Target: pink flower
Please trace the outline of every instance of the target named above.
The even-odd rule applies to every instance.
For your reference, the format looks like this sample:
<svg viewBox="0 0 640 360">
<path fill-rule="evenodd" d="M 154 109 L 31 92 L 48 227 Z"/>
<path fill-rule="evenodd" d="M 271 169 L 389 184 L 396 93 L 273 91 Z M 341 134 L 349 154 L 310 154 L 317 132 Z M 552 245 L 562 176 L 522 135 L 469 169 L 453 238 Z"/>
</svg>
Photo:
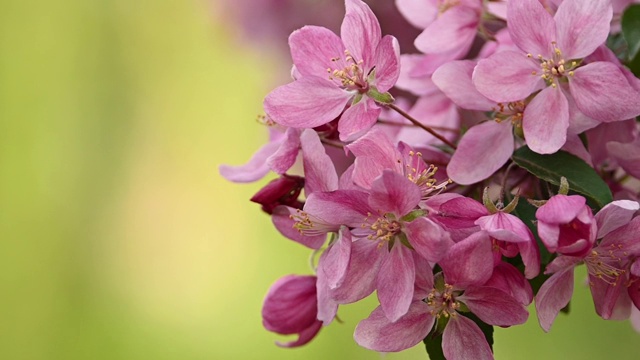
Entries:
<svg viewBox="0 0 640 360">
<path fill-rule="evenodd" d="M 288 275 L 275 282 L 271 287 L 265 298 L 262 310 L 263 324 L 267 330 L 283 335 L 298 334 L 298 340 L 287 343 L 276 342 L 277 345 L 284 347 L 296 347 L 304 345 L 313 339 L 317 334 L 322 326 L 322 322 L 317 319 L 316 276 L 308 276 Z"/>
<path fill-rule="evenodd" d="M 381 109 L 371 96 L 385 92 L 393 86 L 399 76 L 399 48 L 396 39 L 391 36 L 381 37 L 380 25 L 368 6 L 360 0 L 346 0 L 346 13 L 342 24 L 340 37 L 324 27 L 306 26 L 292 33 L 289 39 L 294 66 L 295 82 L 274 89 L 265 99 L 264 107 L 268 116 L 281 125 L 299 128 L 312 128 L 327 123 L 340 116 L 338 128 L 341 140 L 353 139 L 369 129 L 376 121 Z"/>
<path fill-rule="evenodd" d="M 473 80 L 479 92 L 497 102 L 519 101 L 538 91 L 524 111 L 523 129 L 529 148 L 539 153 L 553 153 L 564 145 L 569 127 L 570 107 L 573 102 L 579 111 L 596 120 L 603 122 L 623 120 L 640 115 L 640 93 L 631 86 L 616 64 L 600 61 L 583 65 L 581 60 L 595 51 L 607 39 L 612 13 L 609 1 L 593 0 L 564 0 L 553 18 L 537 0 L 509 1 L 507 14 L 509 31 L 514 42 L 523 52 L 503 51 L 479 62 L 474 73 Z"/>
</svg>

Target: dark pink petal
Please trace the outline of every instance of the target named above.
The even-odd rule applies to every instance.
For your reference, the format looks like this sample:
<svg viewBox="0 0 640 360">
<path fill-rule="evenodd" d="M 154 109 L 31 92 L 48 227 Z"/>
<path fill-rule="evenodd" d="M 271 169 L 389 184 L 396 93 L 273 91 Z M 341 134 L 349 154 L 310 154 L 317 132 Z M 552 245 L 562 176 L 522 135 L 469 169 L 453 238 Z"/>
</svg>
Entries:
<svg viewBox="0 0 640 360">
<path fill-rule="evenodd" d="M 356 104 L 349 107 L 342 115 L 338 124 L 338 129 L 341 141 L 351 141 L 361 136 L 375 124 L 381 112 L 381 109 L 371 98 L 365 97 Z"/>
<path fill-rule="evenodd" d="M 310 236 L 304 235 L 294 228 L 296 221 L 291 218 L 291 215 L 296 215 L 298 210 L 287 206 L 282 205 L 277 207 L 273 210 L 272 221 L 277 230 L 286 237 L 312 249 L 320 249 L 324 243 L 328 235 L 324 234 Z"/>
<path fill-rule="evenodd" d="M 246 164 L 239 166 L 220 165 L 219 170 L 220 174 L 226 179 L 233 182 L 243 183 L 256 181 L 264 177 L 270 170 L 266 160 L 277 151 L 281 144 L 281 142 L 269 142 L 261 147 L 251 158 Z"/>
<path fill-rule="evenodd" d="M 327 249 L 321 258 L 318 267 L 318 272 L 322 271 L 326 279 L 327 284 L 330 289 L 334 289 L 341 285 L 343 281 L 348 268 L 351 254 L 352 237 L 347 227 L 343 227 L 340 231 L 338 239 L 330 246 Z"/>
<path fill-rule="evenodd" d="M 353 227 L 358 227 L 363 224 L 368 214 L 372 212 L 368 204 L 368 194 L 364 192 L 352 190 L 338 190 L 331 192 L 316 192 L 311 194 L 307 200 L 304 207 L 304 211 L 322 220 L 324 223 L 336 225 L 347 225 Z"/>
<path fill-rule="evenodd" d="M 611 155 L 622 169 L 629 174 L 637 178 L 640 178 L 640 141 L 624 143 L 613 141 L 606 143 L 606 148 Z"/>
<path fill-rule="evenodd" d="M 456 6 L 446 11 L 432 23 L 416 38 L 414 43 L 417 49 L 426 54 L 446 52 L 469 46 L 474 40 L 479 22 L 479 14 L 476 10 L 462 6 Z"/>
<path fill-rule="evenodd" d="M 535 152 L 542 154 L 548 154 L 553 153 L 560 149 L 566 142 L 567 130 L 569 126 L 569 115 L 568 100 L 560 88 L 556 88 L 549 86 L 536 95 L 527 106 L 523 114 L 523 129 L 528 146 Z"/>
<path fill-rule="evenodd" d="M 640 308 L 640 279 L 636 278 L 634 282 L 628 287 L 628 294 L 633 304 L 636 308 L 637 312 Z"/>
<path fill-rule="evenodd" d="M 322 327 L 323 323 L 320 321 L 316 321 L 309 327 L 301 331 L 298 335 L 298 339 L 294 341 L 284 343 L 282 342 L 276 341 L 276 345 L 282 347 L 289 348 L 298 347 L 306 344 L 312 340 L 319 332 Z"/>
<path fill-rule="evenodd" d="M 454 182 L 464 185 L 468 185 L 486 179 L 506 163 L 513 153 L 514 147 L 514 143 L 511 124 L 498 123 L 494 121 L 489 121 L 473 127 L 463 136 L 447 167 L 448 174 Z"/>
<path fill-rule="evenodd" d="M 484 335 L 478 326 L 472 320 L 460 315 L 451 317 L 443 333 L 442 346 L 443 352 L 447 360 L 494 360 L 493 355 Z"/>
<path fill-rule="evenodd" d="M 525 52 L 531 54 L 535 57 L 541 55 L 545 58 L 551 58 L 553 49 L 552 42 L 557 40 L 556 35 L 556 25 L 553 18 L 542 5 L 539 0 L 520 0 L 518 1 L 509 1 L 507 5 L 507 16 L 508 26 L 511 37 L 516 45 Z"/>
<path fill-rule="evenodd" d="M 385 35 L 378 45 L 375 55 L 375 85 L 380 92 L 385 92 L 392 88 L 398 80 L 400 73 L 400 51 L 397 39 L 389 35 Z"/>
<path fill-rule="evenodd" d="M 368 296 L 375 290 L 376 284 L 376 279 L 381 263 L 383 257 L 387 251 L 386 248 L 379 248 L 376 242 L 364 238 L 356 240 L 352 243 L 351 256 L 347 272 L 341 285 L 337 288 L 331 291 L 331 298 L 337 302 L 343 304 L 352 303 L 360 300 Z"/>
<path fill-rule="evenodd" d="M 497 102 L 502 102 L 519 101 L 526 98 L 532 93 L 544 87 L 544 81 L 536 73 L 540 71 L 540 66 L 536 61 L 529 58 L 524 53 L 512 51 L 504 51 L 495 54 L 488 58 L 479 61 L 474 71 L 472 78 L 474 84 L 480 93 L 490 99 Z"/>
<path fill-rule="evenodd" d="M 584 259 L 583 257 L 577 257 L 571 256 L 559 255 L 548 264 L 545 269 L 545 274 L 553 274 L 571 268 L 573 268 L 580 264 Z"/>
<path fill-rule="evenodd" d="M 344 46 L 340 38 L 330 30 L 326 28 L 317 26 L 306 26 L 293 32 L 289 38 L 289 44 L 291 51 L 291 55 L 297 71 L 303 76 L 312 76 L 321 77 L 325 76 L 328 79 L 327 69 L 342 69 L 347 65 L 344 61 Z M 341 59 L 337 61 L 332 61 L 333 57 Z"/>
<path fill-rule="evenodd" d="M 494 268 L 492 276 L 484 285 L 485 286 L 493 287 L 501 290 L 509 294 L 521 304 L 525 306 L 529 305 L 533 299 L 533 291 L 528 281 L 517 268 L 510 264 L 502 261 Z"/>
<path fill-rule="evenodd" d="M 539 274 L 540 270 L 540 250 L 538 246 L 537 241 L 532 237 L 530 242 L 518 243 L 517 245 L 523 262 L 525 266 L 524 274 L 527 279 L 533 279 Z"/>
<path fill-rule="evenodd" d="M 303 162 L 305 178 L 305 192 L 307 196 L 316 191 L 332 191 L 338 189 L 338 176 L 332 161 L 326 153 L 324 148 L 317 133 L 311 129 L 307 129 L 302 134 L 300 138 L 303 155 Z"/>
<path fill-rule="evenodd" d="M 390 321 L 394 322 L 407 313 L 413 298 L 415 277 L 415 269 L 411 250 L 397 242 L 392 248 L 387 256 L 383 260 L 376 279 L 377 294 L 382 308 L 386 316 Z"/>
<path fill-rule="evenodd" d="M 292 167 L 295 162 L 299 152 L 300 146 L 300 139 L 301 129 L 293 128 L 288 128 L 286 131 L 285 136 L 280 146 L 276 152 L 267 159 L 267 163 L 273 171 L 279 174 L 284 174 Z"/>
<path fill-rule="evenodd" d="M 417 185 L 409 180 L 404 176 L 390 170 L 384 170 L 381 176 L 372 183 L 371 192 L 369 200 L 370 207 L 383 213 L 392 213 L 399 217 L 406 215 L 417 206 L 421 198 L 421 192 Z"/>
<path fill-rule="evenodd" d="M 605 236 L 610 232 L 630 222 L 636 211 L 640 210 L 640 205 L 637 201 L 623 200 L 619 200 L 608 204 L 598 212 L 595 216 L 597 222 L 598 228 L 597 238 L 601 238 Z"/>
<path fill-rule="evenodd" d="M 341 38 L 346 48 L 357 61 L 363 60 L 365 65 L 372 63 L 375 51 L 381 39 L 381 31 L 379 22 L 367 4 L 360 0 L 345 0 L 346 12 L 344 19 L 341 26 Z"/>
<path fill-rule="evenodd" d="M 595 276 L 589 275 L 589 283 L 596 311 L 597 314 L 606 320 L 623 320 L 628 318 L 630 314 L 630 302 L 626 292 L 626 287 L 623 281 L 618 281 L 613 284 L 604 281 Z M 621 305 L 626 305 L 621 308 Z"/>
<path fill-rule="evenodd" d="M 485 286 L 479 287 L 470 287 L 458 299 L 468 306 L 472 313 L 476 315 L 484 322 L 491 325 L 504 326 L 523 324 L 528 319 L 528 313 L 523 304 L 505 292 L 497 288 Z"/>
<path fill-rule="evenodd" d="M 354 339 L 362 347 L 372 350 L 384 352 L 392 352 L 401 351 L 412 347 L 421 342 L 429 333 L 435 321 L 434 317 L 430 315 L 428 306 L 423 301 L 416 301 L 410 306 L 408 313 L 395 322 L 388 321 L 381 307 L 377 307 L 370 315 L 367 319 L 362 320 L 357 326 L 354 333 Z"/>
<path fill-rule="evenodd" d="M 420 217 L 405 225 L 405 232 L 410 243 L 415 250 L 424 258 L 434 263 L 442 259 L 453 243 L 449 234 L 440 226 L 429 219 Z"/>
<path fill-rule="evenodd" d="M 558 8 L 554 18 L 556 23 L 558 48 L 562 51 L 562 56 L 566 59 L 574 59 L 583 58 L 594 52 L 599 46 L 605 42 L 610 30 L 610 24 L 612 17 L 612 7 L 608 1 L 596 0 L 565 0 Z"/>
<path fill-rule="evenodd" d="M 434 284 L 433 267 L 431 263 L 423 257 L 416 253 L 414 253 L 414 265 L 416 274 L 416 278 L 414 290 L 414 300 L 422 300 L 426 298 L 431 290 L 433 290 Z"/>
<path fill-rule="evenodd" d="M 267 115 L 277 123 L 285 126 L 301 128 L 312 128 L 330 122 L 340 115 L 353 95 L 341 89 L 327 79 L 311 76 L 306 76 L 286 85 L 280 86 L 267 95 L 264 101 L 264 108 Z"/>
<path fill-rule="evenodd" d="M 317 309 L 316 290 L 316 276 L 309 276 L 289 275 L 279 279 L 270 288 L 265 298 L 262 310 L 263 324 L 266 329 L 281 334 L 294 334 L 302 331 L 313 324 L 316 320 Z"/>
<path fill-rule="evenodd" d="M 612 231 L 606 235 L 599 245 L 600 249 L 605 249 L 608 247 L 616 248 L 625 252 L 624 256 L 630 255 L 631 256 L 640 256 L 640 216 L 637 216 L 628 223 Z"/>
<path fill-rule="evenodd" d="M 438 15 L 439 10 L 437 1 L 413 0 L 396 0 L 395 3 L 399 11 L 410 24 L 418 28 L 423 29 L 435 20 Z"/>
<path fill-rule="evenodd" d="M 455 104 L 464 109 L 487 111 L 496 106 L 495 102 L 489 100 L 478 92 L 472 82 L 472 76 L 476 63 L 469 60 L 450 61 L 440 67 L 432 74 L 432 80 L 436 86 L 450 98 Z"/>
<path fill-rule="evenodd" d="M 569 267 L 552 275 L 550 278 L 545 281 L 539 290 L 535 298 L 535 305 L 538 317 L 539 324 L 545 332 L 549 331 L 556 317 L 562 308 L 564 308 L 569 302 L 573 293 L 574 279 L 573 267 Z"/>
<path fill-rule="evenodd" d="M 606 122 L 624 120 L 640 115 L 640 93 L 632 87 L 618 67 L 614 64 L 607 62 L 594 62 L 576 69 L 573 76 L 569 78 L 569 87 L 578 108 L 586 115 L 597 120 Z"/>
<path fill-rule="evenodd" d="M 482 285 L 490 278 L 493 270 L 493 264 L 490 238 L 486 232 L 481 231 L 473 234 L 467 238 L 453 245 L 444 259 L 439 264 L 443 270 L 446 283 L 453 285 L 457 289 L 463 289 L 471 285 Z"/>
<path fill-rule="evenodd" d="M 580 212 L 582 212 L 586 204 L 586 199 L 579 195 L 573 195 L 569 196 L 565 195 L 557 195 L 550 198 L 545 205 L 541 206 L 536 212 L 536 218 L 540 221 L 551 224 L 563 224 L 568 223 L 577 217 Z"/>
</svg>

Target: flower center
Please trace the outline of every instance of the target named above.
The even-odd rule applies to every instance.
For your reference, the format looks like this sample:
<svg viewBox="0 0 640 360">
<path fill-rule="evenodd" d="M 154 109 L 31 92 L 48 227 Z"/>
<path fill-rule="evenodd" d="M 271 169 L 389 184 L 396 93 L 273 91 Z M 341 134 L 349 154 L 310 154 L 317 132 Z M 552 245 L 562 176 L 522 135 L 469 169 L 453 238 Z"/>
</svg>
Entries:
<svg viewBox="0 0 640 360">
<path fill-rule="evenodd" d="M 370 234 L 366 237 L 370 240 L 380 240 L 379 246 L 381 247 L 385 242 L 390 242 L 397 235 L 401 232 L 402 226 L 400 222 L 394 219 L 393 215 L 387 214 L 377 218 L 372 224 L 368 225 L 369 229 L 374 232 Z M 367 227 L 367 224 L 363 224 L 363 227 Z"/>
<path fill-rule="evenodd" d="M 438 184 L 436 179 L 434 177 L 438 169 L 435 165 L 430 165 L 427 167 L 420 152 L 414 152 L 412 149 L 409 153 L 410 159 L 405 165 L 405 177 L 416 184 L 421 189 L 422 199 L 427 199 L 427 198 L 438 194 L 445 190 L 448 184 L 452 183 L 451 179 L 448 179 Z"/>
<path fill-rule="evenodd" d="M 442 317 L 448 318 L 457 316 L 457 310 L 461 307 L 461 303 L 454 298 L 459 294 L 453 290 L 453 286 L 445 283 L 442 291 L 435 288 L 431 290 L 424 302 L 430 307 L 430 314 L 438 319 Z"/>
<path fill-rule="evenodd" d="M 620 276 L 626 273 L 626 270 L 622 269 L 623 265 L 623 261 L 628 255 L 626 251 L 623 251 L 622 245 L 611 244 L 610 247 L 600 250 L 593 250 L 584 260 L 588 273 L 613 286 L 617 286 Z"/>
<path fill-rule="evenodd" d="M 297 209 L 296 213 L 289 216 L 292 220 L 296 221 L 293 227 L 299 231 L 299 233 L 305 236 L 314 236 L 326 234 L 335 230 L 334 227 L 327 224 L 321 221 L 314 216 L 301 210 Z"/>
<path fill-rule="evenodd" d="M 503 121 L 509 121 L 515 126 L 521 126 L 522 122 L 523 114 L 526 107 L 524 101 L 514 101 L 516 102 L 502 103 L 497 103 L 497 106 L 492 109 L 494 112 L 494 120 L 499 123 Z"/>
<path fill-rule="evenodd" d="M 356 61 L 347 49 L 345 52 L 345 57 L 344 61 L 345 67 L 341 69 L 336 69 L 328 68 L 327 71 L 329 74 L 329 79 L 345 90 L 353 91 L 358 91 L 359 93 L 364 94 L 369 90 L 369 85 L 366 78 L 369 74 L 365 74 L 362 64 L 363 64 L 363 60 Z M 339 62 L 341 58 L 337 57 L 330 60 L 335 63 Z"/>
<path fill-rule="evenodd" d="M 580 64 L 576 61 L 573 61 L 569 64 L 564 58 L 561 51 L 557 46 L 556 42 L 552 42 L 553 50 L 553 54 L 552 58 L 546 59 L 538 53 L 537 57 L 540 63 L 541 72 L 540 76 L 537 71 L 532 71 L 532 75 L 535 76 L 539 75 L 547 84 L 547 86 L 557 87 L 559 81 L 566 79 L 566 76 L 573 76 L 575 68 Z M 527 54 L 528 58 L 533 58 L 533 54 Z"/>
</svg>

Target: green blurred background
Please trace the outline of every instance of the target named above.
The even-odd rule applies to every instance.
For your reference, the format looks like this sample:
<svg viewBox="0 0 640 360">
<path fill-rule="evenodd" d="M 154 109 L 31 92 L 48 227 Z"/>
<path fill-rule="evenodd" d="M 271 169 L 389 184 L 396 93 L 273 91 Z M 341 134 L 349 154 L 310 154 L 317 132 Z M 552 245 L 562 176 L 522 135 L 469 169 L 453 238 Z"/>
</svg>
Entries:
<svg viewBox="0 0 640 360">
<path fill-rule="evenodd" d="M 279 349 L 272 342 L 283 338 L 262 329 L 260 313 L 262 299 L 270 284 L 283 274 L 308 272 L 308 251 L 278 235 L 258 206 L 247 200 L 262 184 L 238 185 L 225 182 L 217 173 L 218 164 L 242 164 L 266 139 L 265 129 L 254 121 L 275 74 L 280 72 L 270 54 L 253 50 L 234 36 L 233 25 L 206 0 L 73 0 L 51 1 L 0 1 L 0 359 L 364 359 L 380 359 L 380 354 L 360 348 L 352 341 L 353 327 L 375 307 L 375 299 L 341 308 L 342 323 L 325 328 L 314 342 L 300 349 Z M 525 326 L 497 330 L 495 351 L 498 359 L 637 359 L 637 336 L 628 323 L 606 322 L 597 318 L 580 274 L 571 316 L 560 316 L 549 335 L 540 331 L 534 317 Z M 422 345 L 402 353 L 385 355 L 386 359 L 427 359 Z"/>
</svg>

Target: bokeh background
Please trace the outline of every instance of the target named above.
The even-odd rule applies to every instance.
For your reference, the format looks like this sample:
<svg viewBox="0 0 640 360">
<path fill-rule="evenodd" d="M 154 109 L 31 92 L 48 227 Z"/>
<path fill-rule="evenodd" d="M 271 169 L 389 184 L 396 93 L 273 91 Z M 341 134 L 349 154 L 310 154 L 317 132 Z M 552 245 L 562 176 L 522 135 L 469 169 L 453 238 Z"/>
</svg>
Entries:
<svg viewBox="0 0 640 360">
<path fill-rule="evenodd" d="M 265 183 L 239 185 L 226 182 L 216 172 L 220 164 L 242 164 L 266 139 L 266 130 L 254 120 L 261 111 L 261 100 L 290 64 L 264 43 L 255 48 L 236 28 L 240 24 L 218 4 L 205 0 L 67 0 L 58 1 L 0 0 L 0 359 L 381 359 L 427 359 L 422 345 L 402 353 L 381 355 L 358 347 L 352 340 L 353 328 L 375 305 L 375 299 L 340 308 L 342 322 L 324 329 L 313 343 L 299 349 L 279 349 L 272 342 L 284 339 L 261 328 L 261 302 L 270 284 L 287 273 L 309 273 L 307 250 L 279 236 L 264 213 L 247 199 Z M 543 334 L 533 316 L 525 326 L 497 330 L 495 351 L 497 359 L 637 359 L 638 336 L 626 322 L 605 322 L 595 316 L 582 271 L 578 277 L 570 316 L 559 316 L 550 334 Z"/>
</svg>

